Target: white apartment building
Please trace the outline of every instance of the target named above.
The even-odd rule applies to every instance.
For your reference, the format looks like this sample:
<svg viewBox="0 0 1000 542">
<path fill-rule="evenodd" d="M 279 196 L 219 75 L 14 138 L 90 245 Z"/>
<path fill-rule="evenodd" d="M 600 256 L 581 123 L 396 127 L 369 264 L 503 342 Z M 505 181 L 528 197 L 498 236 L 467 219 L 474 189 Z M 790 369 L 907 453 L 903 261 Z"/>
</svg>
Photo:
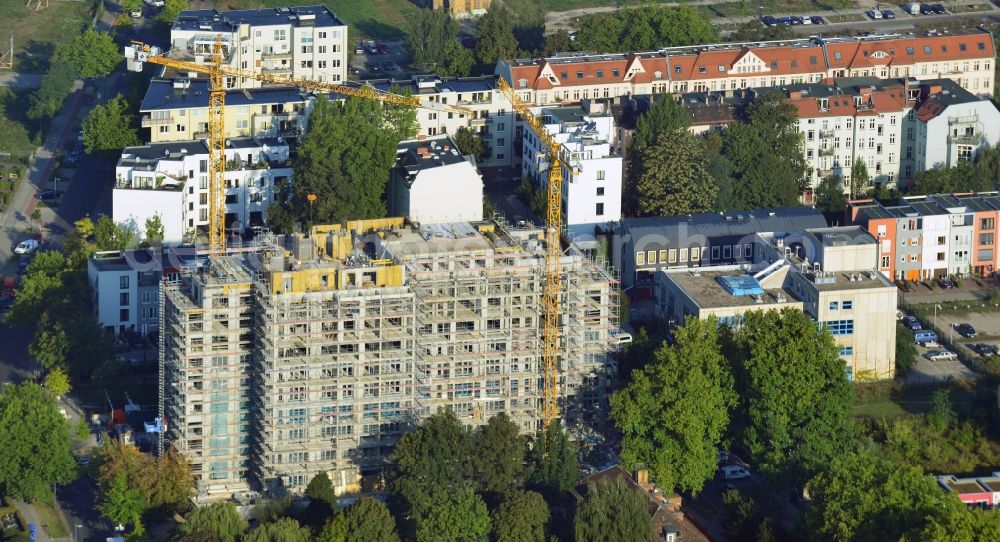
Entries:
<svg viewBox="0 0 1000 542">
<path fill-rule="evenodd" d="M 199 229 L 207 228 L 209 208 L 208 165 L 208 149 L 203 141 L 159 143 L 124 148 L 116 168 L 112 217 L 116 223 L 124 224 L 143 236 L 146 219 L 159 215 L 164 227 L 164 243 L 177 243 L 193 239 Z M 228 138 L 226 152 L 226 228 L 229 233 L 238 234 L 249 228 L 266 226 L 266 208 L 271 204 L 279 186 L 290 181 L 292 173 L 287 142 L 280 138 Z"/>
<path fill-rule="evenodd" d="M 906 126 L 904 177 L 910 178 L 917 173 L 937 167 L 953 167 L 962 162 L 973 161 L 980 150 L 1000 144 L 1000 112 L 990 100 L 977 97 L 950 80 L 934 80 L 921 85 L 918 105 L 908 112 Z"/>
<path fill-rule="evenodd" d="M 346 81 L 348 64 L 347 50 L 348 26 L 324 5 L 243 10 L 221 11 L 214 9 L 182 11 L 171 27 L 169 56 L 190 61 L 210 64 L 214 42 L 219 36 L 223 43 L 226 67 L 275 76 L 337 83 Z M 256 88 L 263 85 L 252 78 L 227 78 L 226 85 L 231 88 Z"/>
<path fill-rule="evenodd" d="M 588 101 L 581 106 L 551 107 L 542 108 L 538 113 L 546 130 L 562 147 L 560 158 L 564 164 L 562 197 L 563 221 L 568 233 L 581 247 L 592 248 L 586 237 L 595 235 L 595 229 L 604 229 L 621 220 L 622 158 L 615 141 L 616 130 L 613 116 L 607 110 L 604 104 Z M 548 151 L 531 129 L 525 131 L 523 141 L 522 174 L 532 180 L 537 189 L 547 189 L 549 163 Z"/>
<path fill-rule="evenodd" d="M 397 148 L 397 162 L 391 173 L 387 189 L 390 216 L 404 216 L 413 222 L 421 224 L 438 224 L 460 222 L 477 222 L 483 220 L 483 181 L 472 157 L 462 156 L 449 136 L 443 135 L 431 139 L 402 141 Z"/>
<path fill-rule="evenodd" d="M 474 111 L 475 115 L 471 118 L 459 113 L 434 111 L 426 109 L 417 109 L 418 136 L 431 137 L 442 134 L 454 134 L 461 127 L 467 128 L 480 137 L 488 149 L 487 156 L 477 162 L 482 168 L 507 167 L 515 165 L 518 158 L 516 147 L 521 141 L 520 128 L 515 129 L 515 118 L 509 98 L 497 89 L 495 76 L 458 78 L 444 78 L 434 75 L 415 75 L 411 79 L 401 80 L 369 81 L 375 88 L 383 92 L 408 93 L 428 101 L 460 106 Z"/>
<path fill-rule="evenodd" d="M 308 115 L 315 103 L 315 96 L 290 87 L 266 87 L 252 90 L 231 90 L 226 92 L 224 133 L 227 138 L 262 138 L 281 137 L 286 139 L 298 137 L 307 129 Z M 149 130 L 146 140 L 150 143 L 180 142 L 208 138 L 208 124 L 209 86 L 206 79 L 168 79 L 154 78 L 150 82 L 140 107 L 141 126 Z"/>
<path fill-rule="evenodd" d="M 885 34 L 852 37 L 812 38 L 764 42 L 727 43 L 672 47 L 650 52 L 632 52 L 608 54 L 564 53 L 545 58 L 501 60 L 496 67 L 496 74 L 505 78 L 526 102 L 538 105 L 631 95 L 723 91 L 818 82 L 828 78 L 851 77 L 908 78 L 920 80 L 952 78 L 962 87 L 976 95 L 987 97 L 993 93 L 996 50 L 992 34 L 977 29 L 946 34 L 931 32 L 921 35 Z"/>
</svg>

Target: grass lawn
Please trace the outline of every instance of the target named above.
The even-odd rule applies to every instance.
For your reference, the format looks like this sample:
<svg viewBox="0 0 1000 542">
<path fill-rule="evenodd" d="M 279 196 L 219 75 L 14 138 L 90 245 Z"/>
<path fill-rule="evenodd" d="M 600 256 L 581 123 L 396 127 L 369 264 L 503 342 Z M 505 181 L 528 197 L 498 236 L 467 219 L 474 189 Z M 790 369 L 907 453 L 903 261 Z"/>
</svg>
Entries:
<svg viewBox="0 0 1000 542">
<path fill-rule="evenodd" d="M 324 3 L 348 25 L 352 41 L 359 37 L 394 39 L 402 38 L 406 27 L 413 14 L 421 9 L 409 0 L 328 0 Z M 317 5 L 316 0 L 220 0 L 217 5 L 222 9 L 240 9 L 305 5 Z M 353 43 L 349 43 L 349 47 L 353 48 Z"/>
<path fill-rule="evenodd" d="M 976 4 L 953 5 L 947 7 L 948 11 L 955 14 L 962 13 L 985 11 L 990 11 L 991 7 L 987 4 L 983 3 L 978 3 Z"/>
<path fill-rule="evenodd" d="M 850 416 L 855 417 L 868 417 L 878 419 L 892 419 L 914 414 L 923 414 L 929 412 L 931 395 L 938 388 L 923 386 L 908 386 L 889 393 L 873 394 L 869 397 L 856 397 L 850 410 Z M 976 402 L 978 393 L 987 393 L 982 390 L 970 389 L 954 386 L 949 389 L 953 407 L 958 415 L 963 419 L 971 416 Z"/>
<path fill-rule="evenodd" d="M 78 34 L 82 33 L 93 17 L 93 2 L 87 1 L 75 2 L 51 1 L 49 7 L 39 11 L 27 8 L 25 0 L 0 0 L 0 11 L 3 15 L 3 29 L 0 33 L 0 39 L 5 49 L 12 32 L 14 39 L 15 59 L 14 70 L 24 73 L 43 73 L 48 63 L 48 58 L 54 48 L 56 42 L 67 40 Z"/>
<path fill-rule="evenodd" d="M 19 157 L 34 151 L 37 145 L 33 144 L 28 130 L 25 126 L 23 115 L 27 100 L 23 96 L 19 97 L 12 91 L 5 88 L 0 88 L 0 151 L 9 152 L 14 156 Z"/>
<path fill-rule="evenodd" d="M 858 14 L 847 14 L 845 15 L 830 15 L 824 16 L 830 24 L 838 23 L 855 22 L 864 22 L 869 20 L 868 18 L 862 15 Z"/>
<path fill-rule="evenodd" d="M 66 538 L 70 534 L 59 513 L 53 506 L 40 501 L 37 501 L 33 504 L 40 518 L 43 530 L 52 538 Z"/>
</svg>

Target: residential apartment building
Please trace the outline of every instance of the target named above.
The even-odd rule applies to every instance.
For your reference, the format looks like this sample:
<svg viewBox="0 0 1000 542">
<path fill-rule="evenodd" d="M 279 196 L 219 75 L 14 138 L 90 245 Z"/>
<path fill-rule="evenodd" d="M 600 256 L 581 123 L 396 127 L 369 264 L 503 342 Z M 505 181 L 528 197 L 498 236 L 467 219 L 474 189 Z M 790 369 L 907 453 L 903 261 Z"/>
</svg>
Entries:
<svg viewBox="0 0 1000 542">
<path fill-rule="evenodd" d="M 945 194 L 902 198 L 897 204 L 889 205 L 872 200 L 858 200 L 849 202 L 848 219 L 864 228 L 879 240 L 878 270 L 890 279 L 915 281 L 953 275 L 991 276 L 1000 266 L 996 227 L 1000 217 L 1000 196 L 995 192 L 974 194 Z"/>
<path fill-rule="evenodd" d="M 214 260 L 165 287 L 161 315 L 163 394 L 162 415 L 170 421 L 163 445 L 173 444 L 190 460 L 200 500 L 227 499 L 252 489 L 268 494 L 299 493 L 317 472 L 328 472 L 339 492 L 356 487 L 361 475 L 379 473 L 399 436 L 441 407 L 451 408 L 465 425 L 481 425 L 496 413 L 505 412 L 525 431 L 535 431 L 541 424 L 543 230 L 507 230 L 500 223 L 457 223 L 415 227 L 399 218 L 314 227 L 309 236 L 260 237 L 256 252 Z M 615 364 L 618 282 L 612 274 L 570 245 L 561 258 L 564 299 L 562 307 L 559 398 L 564 419 L 568 425 L 602 425 Z"/>
<path fill-rule="evenodd" d="M 410 221 L 423 224 L 482 221 L 483 217 L 483 180 L 473 158 L 462 156 L 449 136 L 445 135 L 430 139 L 403 141 L 397 147 L 397 162 L 390 175 L 387 191 L 390 216 L 406 216 Z"/>
<path fill-rule="evenodd" d="M 948 493 L 956 496 L 961 502 L 974 509 L 991 510 L 1000 507 L 1000 472 L 993 472 L 990 476 L 959 477 L 955 475 L 938 475 L 934 477 L 940 487 Z"/>
<path fill-rule="evenodd" d="M 452 17 L 459 18 L 482 15 L 486 13 L 490 7 L 492 0 L 423 0 L 423 4 L 430 9 L 439 9 L 446 10 Z"/>
<path fill-rule="evenodd" d="M 267 87 L 252 90 L 231 90 L 226 92 L 224 133 L 227 138 L 240 138 L 255 137 L 259 138 L 280 137 L 284 139 L 293 139 L 301 135 L 307 127 L 308 114 L 315 103 L 315 97 L 290 87 Z M 144 139 L 150 143 L 182 142 L 198 139 L 208 139 L 209 84 L 205 79 L 171 79 L 153 78 L 150 82 L 140 106 L 141 126 L 149 130 Z"/>
<path fill-rule="evenodd" d="M 195 240 L 199 230 L 207 228 L 209 208 L 208 166 L 209 158 L 208 147 L 204 141 L 186 141 L 182 142 L 158 143 L 124 149 L 116 167 L 112 200 L 112 216 L 115 222 L 127 226 L 141 236 L 145 234 L 146 220 L 157 215 L 163 224 L 164 244 Z M 288 143 L 280 138 L 228 138 L 225 151 L 226 159 L 225 181 L 226 231 L 232 234 L 240 234 L 248 229 L 265 227 L 267 219 L 266 211 L 280 186 L 289 182 L 292 174 Z"/>
<path fill-rule="evenodd" d="M 496 74 L 505 78 L 526 102 L 538 105 L 631 95 L 723 91 L 819 82 L 823 79 L 845 77 L 912 78 L 919 80 L 951 78 L 972 94 L 989 97 L 993 91 L 996 48 L 990 32 L 975 30 L 948 34 L 928 33 L 921 35 L 886 34 L 854 37 L 816 38 L 766 42 L 728 43 L 665 48 L 657 51 L 608 54 L 567 53 L 545 58 L 501 60 L 496 67 Z"/>
<path fill-rule="evenodd" d="M 1000 144 L 1000 112 L 990 100 L 976 96 L 949 79 L 926 81 L 921 85 L 914 104 L 907 115 L 903 143 L 903 178 L 910 179 L 917 173 L 939 167 L 954 167 L 960 163 L 974 161 L 980 150 Z"/>
<path fill-rule="evenodd" d="M 705 317 L 714 316 L 723 324 L 739 325 L 747 311 L 793 308 L 804 312 L 833 334 L 849 379 L 892 378 L 895 370 L 895 319 L 898 293 L 894 284 L 874 269 L 877 241 L 857 225 L 792 232 L 756 233 L 751 241 L 753 257 L 741 264 L 684 269 L 680 268 L 662 270 L 656 274 L 657 294 L 655 298 L 658 309 L 680 324 L 689 316 Z"/>
<path fill-rule="evenodd" d="M 822 214 L 813 207 L 800 207 L 761 209 L 677 216 L 630 218 L 624 220 L 613 236 L 612 252 L 612 265 L 621 271 L 623 289 L 630 291 L 637 297 L 649 297 L 654 295 L 655 275 L 664 269 L 685 268 L 743 264 L 754 261 L 753 237 L 759 231 L 801 231 L 806 229 L 827 227 L 827 223 Z"/>
<path fill-rule="evenodd" d="M 520 156 L 521 128 L 515 128 L 515 116 L 508 97 L 498 90 L 495 76 L 455 78 L 444 78 L 434 75 L 415 75 L 410 79 L 368 81 L 377 89 L 385 92 L 408 93 L 428 101 L 460 106 L 472 110 L 475 114 L 471 118 L 459 113 L 417 109 L 418 137 L 431 137 L 442 134 L 454 134 L 460 128 L 467 128 L 482 139 L 488 151 L 486 156 L 477 162 L 482 168 L 508 167 L 515 165 Z"/>
<path fill-rule="evenodd" d="M 151 247 L 153 248 L 122 251 L 101 251 L 93 253 L 87 263 L 88 281 L 91 287 L 93 315 L 108 334 L 136 333 L 146 335 L 157 330 L 159 325 L 159 288 L 161 280 L 166 277 L 176 277 L 181 270 L 195 265 L 195 251 L 193 247 Z"/>
<path fill-rule="evenodd" d="M 348 64 L 347 49 L 348 29 L 345 23 L 338 18 L 325 5 L 222 11 L 214 9 L 190 10 L 181 12 L 171 27 L 169 57 L 204 64 L 211 63 L 214 43 L 218 38 L 223 42 L 224 65 L 233 69 L 274 76 L 337 83 L 346 81 Z M 252 77 L 226 77 L 226 88 L 256 88 L 263 85 Z"/>
<path fill-rule="evenodd" d="M 614 118 L 603 103 L 587 100 L 582 106 L 554 107 L 542 108 L 538 114 L 544 128 L 561 146 L 560 159 L 563 165 L 562 210 L 563 222 L 569 235 L 583 246 L 593 247 L 595 231 L 608 229 L 611 225 L 621 220 L 622 156 L 616 147 Z M 524 131 L 523 146 L 522 173 L 532 181 L 537 190 L 548 190 L 549 150 L 531 129 Z"/>
</svg>

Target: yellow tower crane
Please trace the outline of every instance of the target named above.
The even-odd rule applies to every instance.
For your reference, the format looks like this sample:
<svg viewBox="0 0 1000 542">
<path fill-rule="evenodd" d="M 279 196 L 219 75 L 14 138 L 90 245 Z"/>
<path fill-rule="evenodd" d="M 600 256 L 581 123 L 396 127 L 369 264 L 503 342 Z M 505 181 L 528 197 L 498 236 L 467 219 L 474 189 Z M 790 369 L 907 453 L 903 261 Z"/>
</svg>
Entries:
<svg viewBox="0 0 1000 542">
<path fill-rule="evenodd" d="M 549 160 L 547 191 L 547 206 L 545 276 L 543 295 L 543 395 L 542 422 L 545 427 L 558 420 L 560 415 L 558 402 L 559 392 L 558 380 L 559 352 L 560 279 L 561 237 L 562 218 L 561 214 L 562 170 L 561 145 L 548 133 L 539 117 L 534 114 L 503 77 L 498 77 L 497 87 L 510 101 L 514 110 L 535 133 L 543 146 L 548 148 Z"/>
<path fill-rule="evenodd" d="M 223 65 L 225 54 L 224 45 L 221 36 L 217 36 L 212 46 L 212 63 L 202 64 L 167 57 L 158 47 L 135 41 L 124 49 L 128 70 L 141 71 L 145 62 L 164 66 L 183 72 L 208 73 L 210 85 L 208 133 L 209 161 L 209 254 L 223 254 L 225 250 L 225 121 L 225 77 L 251 79 L 270 85 L 286 85 L 317 92 L 327 92 L 416 108 L 422 108 L 473 116 L 474 112 L 467 108 L 422 100 L 417 97 L 400 95 L 381 91 L 369 86 L 354 86 L 278 76 L 231 68 Z"/>
</svg>

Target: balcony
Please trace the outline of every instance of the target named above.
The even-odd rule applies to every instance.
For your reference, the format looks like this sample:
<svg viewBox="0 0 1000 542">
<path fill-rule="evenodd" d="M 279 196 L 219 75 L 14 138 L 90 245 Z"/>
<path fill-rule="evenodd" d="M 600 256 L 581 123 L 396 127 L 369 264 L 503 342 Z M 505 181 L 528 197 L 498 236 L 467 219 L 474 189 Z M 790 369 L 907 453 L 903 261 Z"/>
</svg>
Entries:
<svg viewBox="0 0 1000 542">
<path fill-rule="evenodd" d="M 266 74 L 277 75 L 291 75 L 293 70 L 291 64 L 286 66 L 265 66 L 261 68 L 261 72 Z"/>
<path fill-rule="evenodd" d="M 834 130 L 828 129 L 824 129 L 826 130 L 819 130 L 818 134 L 820 138 L 824 138 L 833 137 L 834 135 Z"/>
<path fill-rule="evenodd" d="M 818 151 L 819 156 L 830 156 L 834 155 L 836 150 L 834 147 L 830 146 L 831 147 L 821 147 Z"/>
<path fill-rule="evenodd" d="M 281 52 L 268 51 L 261 53 L 261 60 L 291 60 L 293 56 L 291 51 Z"/>
<path fill-rule="evenodd" d="M 148 115 L 144 115 L 141 120 L 141 126 L 144 128 L 167 125 L 170 125 L 174 123 L 174 119 L 171 117 L 167 117 L 153 118 Z"/>
<path fill-rule="evenodd" d="M 984 141 L 984 137 L 982 133 L 976 133 L 972 134 L 950 135 L 948 138 L 948 144 L 961 144 L 966 145 L 981 146 Z"/>
</svg>

